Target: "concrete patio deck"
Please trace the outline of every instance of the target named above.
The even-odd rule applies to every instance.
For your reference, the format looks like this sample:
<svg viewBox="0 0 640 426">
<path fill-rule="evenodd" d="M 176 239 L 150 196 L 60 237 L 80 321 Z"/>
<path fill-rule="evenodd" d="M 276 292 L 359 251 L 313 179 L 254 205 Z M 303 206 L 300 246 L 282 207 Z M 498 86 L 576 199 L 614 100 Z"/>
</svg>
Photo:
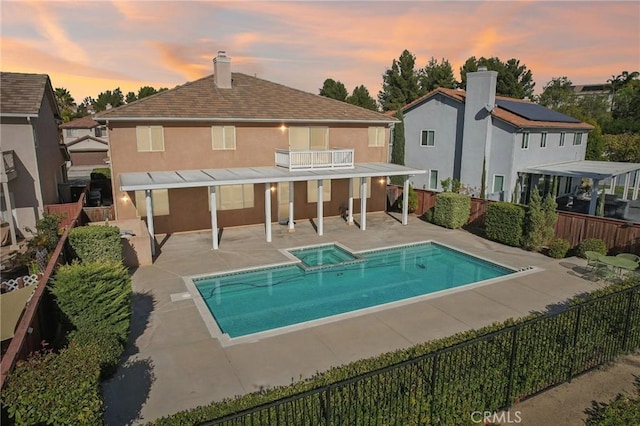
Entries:
<svg viewBox="0 0 640 426">
<path fill-rule="evenodd" d="M 408 226 L 402 226 L 393 214 L 377 213 L 368 215 L 367 230 L 363 232 L 356 226 L 348 226 L 341 218 L 325 218 L 323 237 L 317 236 L 310 221 L 298 221 L 295 233 L 288 233 L 285 226 L 274 225 L 273 243 L 265 242 L 263 225 L 232 228 L 223 230 L 219 250 L 211 251 L 211 232 L 165 236 L 160 242 L 161 248 L 155 264 L 132 271 L 134 298 L 131 336 L 119 372 L 103 387 L 107 425 L 119 425 L 143 422 L 225 398 L 295 381 L 336 366 L 482 326 L 554 307 L 571 296 L 596 289 L 600 285 L 582 278 L 580 272 L 586 261 L 575 258 L 557 260 L 492 242 L 465 231 L 444 229 L 410 216 Z M 540 271 L 433 299 L 262 339 L 256 342 L 223 347 L 217 339 L 212 338 L 192 299 L 180 297 L 188 291 L 182 277 L 281 262 L 287 260 L 277 249 L 336 241 L 356 251 L 424 240 L 434 240 L 518 269 L 530 266 L 538 267 Z"/>
</svg>

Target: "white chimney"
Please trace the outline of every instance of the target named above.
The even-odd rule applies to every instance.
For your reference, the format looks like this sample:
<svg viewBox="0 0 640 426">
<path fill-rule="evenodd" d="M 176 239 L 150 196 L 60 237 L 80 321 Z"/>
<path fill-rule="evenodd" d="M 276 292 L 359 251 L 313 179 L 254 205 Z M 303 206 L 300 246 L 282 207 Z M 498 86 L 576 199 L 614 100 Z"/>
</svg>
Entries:
<svg viewBox="0 0 640 426">
<path fill-rule="evenodd" d="M 213 59 L 214 67 L 214 82 L 217 88 L 222 89 L 228 89 L 232 88 L 231 73 L 231 58 L 227 57 L 225 51 L 218 51 L 217 57 Z"/>
</svg>

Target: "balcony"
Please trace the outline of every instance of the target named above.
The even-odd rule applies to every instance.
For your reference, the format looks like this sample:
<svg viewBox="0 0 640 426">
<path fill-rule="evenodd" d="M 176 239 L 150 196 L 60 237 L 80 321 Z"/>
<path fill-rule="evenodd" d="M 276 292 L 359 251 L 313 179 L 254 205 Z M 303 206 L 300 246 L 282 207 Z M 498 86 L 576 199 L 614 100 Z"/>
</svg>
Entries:
<svg viewBox="0 0 640 426">
<path fill-rule="evenodd" d="M 308 151 L 298 151 L 276 150 L 275 155 L 275 162 L 276 166 L 287 168 L 291 171 L 298 170 L 316 170 L 339 169 L 349 169 L 354 167 L 354 149 L 345 149 L 335 148 L 330 150 Z"/>
<path fill-rule="evenodd" d="M 8 182 L 12 180 L 17 177 L 17 171 L 15 167 L 14 155 L 15 155 L 13 150 L 8 151 L 2 151 L 2 163 L 0 163 L 0 183 Z"/>
</svg>

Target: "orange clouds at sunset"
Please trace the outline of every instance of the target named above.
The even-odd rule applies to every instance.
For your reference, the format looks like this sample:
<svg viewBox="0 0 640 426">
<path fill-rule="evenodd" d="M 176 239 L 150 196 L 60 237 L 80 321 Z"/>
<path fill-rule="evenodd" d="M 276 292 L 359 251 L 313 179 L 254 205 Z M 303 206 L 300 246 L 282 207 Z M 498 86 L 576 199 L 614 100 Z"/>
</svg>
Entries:
<svg viewBox="0 0 640 426">
<path fill-rule="evenodd" d="M 137 90 L 140 86 L 171 87 L 213 73 L 212 59 L 218 50 L 225 50 L 232 59 L 232 69 L 315 93 L 327 77 L 342 81 L 349 91 L 363 83 L 374 97 L 381 88 L 382 74 L 406 48 L 416 56 L 416 67 L 424 67 L 431 57 L 450 60 L 457 78 L 460 66 L 471 56 L 496 56 L 503 60 L 517 58 L 532 71 L 538 93 L 552 77 L 567 76 L 577 84 L 602 82 L 623 70 L 640 69 L 640 2 L 439 2 L 423 1 L 401 2 L 191 2 L 154 1 L 42 2 L 1 2 L 0 57 L 2 70 L 49 74 L 55 87 L 67 87 L 77 100 L 119 87 L 125 92 Z"/>
</svg>

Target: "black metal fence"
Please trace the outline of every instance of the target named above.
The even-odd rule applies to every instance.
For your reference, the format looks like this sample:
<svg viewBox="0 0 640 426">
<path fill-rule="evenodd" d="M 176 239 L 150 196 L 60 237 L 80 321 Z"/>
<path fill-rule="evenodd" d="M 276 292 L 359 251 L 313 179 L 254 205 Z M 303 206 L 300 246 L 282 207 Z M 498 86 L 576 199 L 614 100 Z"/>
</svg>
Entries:
<svg viewBox="0 0 640 426">
<path fill-rule="evenodd" d="M 640 285 L 631 288 L 595 299 L 475 338 L 450 347 L 352 378 L 265 404 L 204 423 L 210 425 L 424 425 L 471 423 L 473 412 L 500 410 L 612 360 L 621 354 L 640 348 Z"/>
</svg>

